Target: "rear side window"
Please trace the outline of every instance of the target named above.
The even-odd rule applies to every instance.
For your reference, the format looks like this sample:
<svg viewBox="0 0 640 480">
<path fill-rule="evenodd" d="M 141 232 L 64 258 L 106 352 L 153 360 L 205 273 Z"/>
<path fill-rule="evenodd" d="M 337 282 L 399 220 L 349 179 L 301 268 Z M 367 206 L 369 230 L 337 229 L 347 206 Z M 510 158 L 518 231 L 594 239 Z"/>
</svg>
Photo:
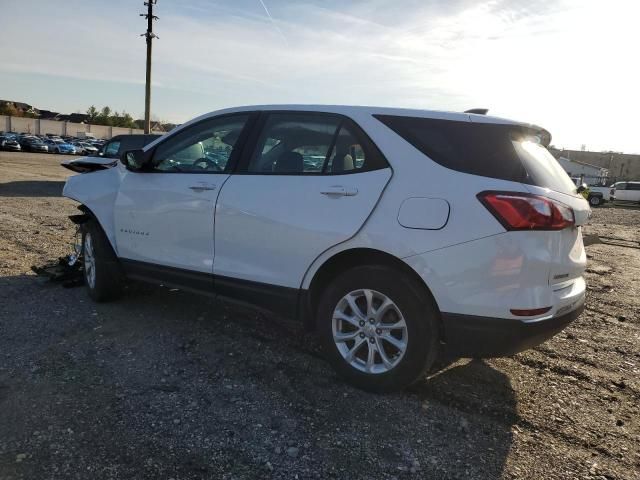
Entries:
<svg viewBox="0 0 640 480">
<path fill-rule="evenodd" d="M 547 188 L 564 193 L 574 193 L 576 188 L 570 178 L 551 154 L 539 143 L 534 130 L 512 125 L 476 123 L 400 116 L 377 115 L 374 116 L 427 156 L 444 167 L 465 173 L 499 179 L 525 183 Z"/>
<path fill-rule="evenodd" d="M 268 113 L 247 169 L 247 173 L 310 175 L 325 175 L 354 173 L 388 167 L 381 154 L 351 120 L 338 115 L 309 112 Z"/>
</svg>

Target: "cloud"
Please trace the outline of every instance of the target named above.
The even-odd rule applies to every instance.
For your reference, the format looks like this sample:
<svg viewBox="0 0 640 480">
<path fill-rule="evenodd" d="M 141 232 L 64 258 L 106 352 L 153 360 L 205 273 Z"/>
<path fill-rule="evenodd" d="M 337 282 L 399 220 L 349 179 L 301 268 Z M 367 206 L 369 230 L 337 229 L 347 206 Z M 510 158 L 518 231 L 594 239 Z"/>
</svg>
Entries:
<svg viewBox="0 0 640 480">
<path fill-rule="evenodd" d="M 640 109 L 635 84 L 639 71 L 629 52 L 640 36 L 633 22 L 640 12 L 634 0 L 612 0 L 606 4 L 576 0 L 411 0 L 392 2 L 377 0 L 342 2 L 331 0 L 320 3 L 268 0 L 268 16 L 258 0 L 216 1 L 192 0 L 186 5 L 159 1 L 157 31 L 161 39 L 154 43 L 154 81 L 160 88 L 154 90 L 154 107 L 163 118 L 181 122 L 200 112 L 238 104 L 267 103 L 346 103 L 456 110 L 486 106 L 494 113 L 538 123 L 550 129 L 561 140 L 574 146 L 583 143 L 640 150 L 627 125 L 633 125 L 632 113 Z M 15 5 L 12 22 L 2 21 L 0 43 L 13 46 L 4 51 L 0 71 L 45 73 L 114 82 L 138 85 L 144 80 L 144 40 L 137 35 L 144 30 L 137 2 L 114 0 L 97 12 L 83 0 L 70 0 L 66 9 L 74 15 L 60 15 L 54 3 L 34 0 Z M 611 131 L 600 117 L 617 118 L 624 126 L 616 133 Z M 24 24 L 32 26 L 25 35 Z"/>
</svg>

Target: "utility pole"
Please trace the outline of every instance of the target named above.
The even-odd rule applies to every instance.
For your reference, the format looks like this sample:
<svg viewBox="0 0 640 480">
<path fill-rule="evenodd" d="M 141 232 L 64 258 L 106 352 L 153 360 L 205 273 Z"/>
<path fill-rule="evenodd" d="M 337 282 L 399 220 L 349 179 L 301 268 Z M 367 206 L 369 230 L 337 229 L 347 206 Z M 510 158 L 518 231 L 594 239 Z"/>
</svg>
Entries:
<svg viewBox="0 0 640 480">
<path fill-rule="evenodd" d="M 159 17 L 153 15 L 153 7 L 157 2 L 157 0 L 149 0 L 143 4 L 147 7 L 147 13 L 140 14 L 140 16 L 144 16 L 147 20 L 147 31 L 140 36 L 146 36 L 146 43 L 147 47 L 146 56 L 146 73 L 145 96 L 145 108 L 144 131 L 145 135 L 151 133 L 150 113 L 151 95 L 151 73 L 152 51 L 152 40 L 159 37 L 153 33 L 153 21 L 158 19 Z"/>
</svg>

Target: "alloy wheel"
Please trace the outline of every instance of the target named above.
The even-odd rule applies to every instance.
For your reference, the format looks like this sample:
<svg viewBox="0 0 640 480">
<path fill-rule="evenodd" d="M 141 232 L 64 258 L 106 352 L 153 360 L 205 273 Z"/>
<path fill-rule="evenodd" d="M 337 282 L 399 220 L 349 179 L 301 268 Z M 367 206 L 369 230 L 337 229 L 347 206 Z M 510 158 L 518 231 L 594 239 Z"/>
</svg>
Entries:
<svg viewBox="0 0 640 480">
<path fill-rule="evenodd" d="M 95 255 L 93 246 L 92 242 L 92 238 L 90 233 L 86 233 L 84 243 L 84 263 L 85 277 L 88 284 L 90 288 L 95 288 L 96 273 L 95 270 Z"/>
<path fill-rule="evenodd" d="M 354 368 L 363 372 L 373 374 L 379 374 L 388 372 L 399 364 L 407 350 L 408 338 L 408 332 L 405 319 L 397 305 L 388 297 L 382 293 L 369 289 L 360 289 L 348 293 L 339 301 L 333 313 L 332 323 L 333 339 L 336 347 L 345 361 Z"/>
</svg>

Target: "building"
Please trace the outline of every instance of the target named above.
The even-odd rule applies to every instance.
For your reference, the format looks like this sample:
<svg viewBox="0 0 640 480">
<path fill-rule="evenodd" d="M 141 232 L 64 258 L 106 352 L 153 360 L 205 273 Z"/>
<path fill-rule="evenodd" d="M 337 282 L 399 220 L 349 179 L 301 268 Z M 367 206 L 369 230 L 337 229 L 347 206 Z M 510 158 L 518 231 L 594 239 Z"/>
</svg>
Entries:
<svg viewBox="0 0 640 480">
<path fill-rule="evenodd" d="M 550 147 L 550 151 L 558 160 L 562 157 L 573 162 L 583 163 L 592 166 L 604 168 L 608 170 L 610 183 L 622 180 L 640 180 L 640 154 L 627 154 L 615 152 L 595 152 L 575 150 L 563 150 Z"/>
<path fill-rule="evenodd" d="M 580 178 L 580 183 L 586 183 L 589 185 L 593 185 L 604 186 L 609 185 L 609 173 L 608 169 L 601 167 L 563 157 L 562 156 L 556 159 L 571 178 Z"/>
<path fill-rule="evenodd" d="M 19 116 L 28 116 L 37 117 L 39 113 L 38 109 L 37 109 L 31 105 L 21 102 L 10 101 L 4 100 L 0 100 L 0 114 L 9 114 Z"/>
</svg>

